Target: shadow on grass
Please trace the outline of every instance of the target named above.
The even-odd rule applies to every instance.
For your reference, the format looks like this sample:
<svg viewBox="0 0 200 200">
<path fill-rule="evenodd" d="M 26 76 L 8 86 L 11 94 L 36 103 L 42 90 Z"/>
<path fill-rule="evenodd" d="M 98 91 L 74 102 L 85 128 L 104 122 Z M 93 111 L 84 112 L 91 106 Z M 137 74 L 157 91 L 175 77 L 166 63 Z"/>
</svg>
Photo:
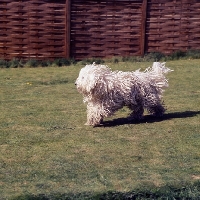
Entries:
<svg viewBox="0 0 200 200">
<path fill-rule="evenodd" d="M 161 121 L 173 119 L 178 118 L 184 118 L 193 117 L 199 114 L 200 114 L 200 111 L 186 111 L 184 112 L 167 113 L 163 115 L 163 116 L 159 118 L 151 115 L 146 115 L 142 120 L 138 121 L 130 121 L 126 118 L 120 118 L 108 121 L 102 122 L 104 123 L 100 126 L 109 127 L 122 125 L 129 124 L 147 123 L 152 123 Z"/>
<path fill-rule="evenodd" d="M 186 187 L 182 186 L 165 186 L 160 188 L 156 188 L 146 189 L 128 192 L 118 192 L 110 191 L 103 193 L 99 193 L 85 192 L 76 194 L 72 193 L 60 194 L 51 194 L 47 195 L 43 194 L 37 195 L 31 195 L 31 194 L 19 196 L 15 198 L 11 199 L 14 200 L 74 200 L 72 199 L 79 200 L 129 200 L 160 199 L 182 199 L 195 200 L 200 199 L 200 181 L 195 183 L 187 185 Z"/>
</svg>

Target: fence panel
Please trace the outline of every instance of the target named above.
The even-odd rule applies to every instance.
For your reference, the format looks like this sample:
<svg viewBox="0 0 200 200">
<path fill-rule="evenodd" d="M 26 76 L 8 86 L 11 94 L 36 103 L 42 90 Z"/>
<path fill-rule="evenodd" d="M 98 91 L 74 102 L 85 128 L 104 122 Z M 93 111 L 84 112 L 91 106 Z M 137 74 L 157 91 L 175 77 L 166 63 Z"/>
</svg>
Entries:
<svg viewBox="0 0 200 200">
<path fill-rule="evenodd" d="M 80 59 L 90 57 L 101 57 L 122 56 L 126 56 L 137 55 L 141 54 L 141 49 L 140 44 L 141 40 L 142 4 L 143 1 L 119 0 L 99 0 L 73 0 L 71 4 L 71 56 Z"/>
<path fill-rule="evenodd" d="M 47 0 L 43 1 L 39 0 L 0 0 L 0 58 L 8 59 L 17 58 L 23 58 L 28 59 L 32 58 L 39 59 L 45 58 L 52 59 L 59 57 L 65 57 L 66 52 L 65 49 L 65 6 L 66 0 Z"/>
<path fill-rule="evenodd" d="M 176 51 L 180 50 L 185 51 L 189 49 L 200 49 L 200 2 L 196 0 L 171 0 L 167 1 L 157 0 L 149 0 L 148 3 L 147 19 L 146 26 L 146 52 L 161 52 L 165 54 L 169 54 Z"/>
</svg>

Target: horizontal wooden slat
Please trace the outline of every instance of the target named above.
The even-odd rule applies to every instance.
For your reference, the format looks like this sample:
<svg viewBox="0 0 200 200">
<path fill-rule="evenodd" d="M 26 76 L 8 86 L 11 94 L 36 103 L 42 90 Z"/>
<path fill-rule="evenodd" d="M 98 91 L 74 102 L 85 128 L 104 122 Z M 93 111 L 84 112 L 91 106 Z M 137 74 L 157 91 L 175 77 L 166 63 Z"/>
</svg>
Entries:
<svg viewBox="0 0 200 200">
<path fill-rule="evenodd" d="M 167 1 L 157 0 L 148 0 L 148 6 L 146 27 L 146 52 L 154 52 L 171 53 L 178 50 L 186 51 L 190 49 L 200 49 L 199 43 L 200 41 L 200 14 L 199 16 L 200 10 L 200 2 L 196 0 L 171 0 Z"/>
<path fill-rule="evenodd" d="M 109 57 L 117 55 L 119 56 L 128 55 L 136 55 L 140 51 L 141 29 L 142 7 L 142 1 L 111 1 L 107 0 L 97 1 L 92 1 L 88 0 L 84 1 L 76 0 L 72 0 L 71 11 L 71 54 L 76 58 L 81 59 L 87 57 L 95 56 L 100 57 Z M 132 46 L 136 47 L 135 50 Z"/>
<path fill-rule="evenodd" d="M 65 57 L 65 45 L 64 47 L 65 39 L 65 8 L 66 0 L 13 0 L 15 1 L 7 0 L 0 0 L 0 58 L 11 59 L 15 57 L 24 58 L 28 59 L 33 58 L 41 59 L 48 58 L 54 59 L 58 57 Z"/>
</svg>

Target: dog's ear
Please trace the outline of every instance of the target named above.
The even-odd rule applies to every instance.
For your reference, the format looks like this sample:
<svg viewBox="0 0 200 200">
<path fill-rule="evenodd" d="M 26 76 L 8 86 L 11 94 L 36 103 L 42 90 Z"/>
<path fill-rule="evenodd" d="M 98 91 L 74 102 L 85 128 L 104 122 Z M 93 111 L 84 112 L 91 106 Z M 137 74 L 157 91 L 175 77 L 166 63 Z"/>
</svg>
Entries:
<svg viewBox="0 0 200 200">
<path fill-rule="evenodd" d="M 106 95 L 107 91 L 107 86 L 106 81 L 104 76 L 97 76 L 96 78 L 95 76 L 95 81 L 93 85 L 93 87 L 91 91 L 91 93 L 92 95 L 97 97 L 101 99 L 102 97 Z"/>
<path fill-rule="evenodd" d="M 83 84 L 85 89 L 87 93 L 91 94 L 92 90 L 94 89 L 96 82 L 95 78 L 93 74 L 88 74 L 83 78 L 85 79 L 81 81 L 83 81 L 82 84 Z"/>
</svg>

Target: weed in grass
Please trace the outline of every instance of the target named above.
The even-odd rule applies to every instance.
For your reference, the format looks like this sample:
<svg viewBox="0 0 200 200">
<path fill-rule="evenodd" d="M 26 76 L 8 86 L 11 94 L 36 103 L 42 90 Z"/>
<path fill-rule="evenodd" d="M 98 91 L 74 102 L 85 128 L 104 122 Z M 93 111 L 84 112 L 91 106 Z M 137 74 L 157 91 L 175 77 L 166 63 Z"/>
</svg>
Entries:
<svg viewBox="0 0 200 200">
<path fill-rule="evenodd" d="M 186 57 L 189 59 L 200 59 L 200 50 L 190 50 L 186 52 Z"/>
<path fill-rule="evenodd" d="M 159 52 L 153 52 L 145 54 L 143 57 L 138 56 L 134 56 L 114 57 L 109 59 L 95 58 L 85 59 L 79 62 L 82 65 L 91 64 L 95 62 L 97 64 L 102 64 L 106 63 L 104 62 L 117 64 L 121 62 L 127 63 L 126 62 L 132 63 L 131 62 L 137 63 L 135 62 L 149 62 L 166 61 L 184 59 L 199 59 L 200 57 L 200 50 L 189 50 L 185 52 L 181 51 L 178 51 L 174 52 L 170 55 L 165 55 Z M 59 58 L 52 61 L 48 60 L 41 60 L 31 59 L 26 61 L 16 58 L 11 59 L 13 60 L 8 61 L 4 60 L 0 60 L 0 68 L 20 68 L 24 67 L 29 68 L 34 67 L 32 68 L 39 67 L 51 67 L 49 66 L 57 67 L 74 65 L 78 63 L 74 58 L 67 59 L 65 58 Z"/>
<path fill-rule="evenodd" d="M 12 68 L 16 68 L 22 66 L 20 64 L 20 60 L 16 59 L 12 59 L 9 63 L 9 67 Z"/>
<path fill-rule="evenodd" d="M 0 68 L 9 68 L 9 65 L 8 61 L 4 60 L 0 60 Z"/>
<path fill-rule="evenodd" d="M 143 57 L 135 56 L 131 56 L 119 58 L 113 58 L 120 60 L 122 62 L 151 62 L 168 61 L 172 60 L 187 59 L 199 59 L 200 57 L 200 50 L 190 50 L 185 52 L 178 50 L 180 51 L 176 51 L 169 55 L 164 55 L 163 53 L 157 52 L 153 52 L 145 54 Z"/>
<path fill-rule="evenodd" d="M 72 64 L 76 64 L 76 61 L 73 59 L 64 59 L 66 58 L 55 59 L 54 61 L 46 60 L 39 60 L 33 59 L 27 60 L 27 61 L 15 58 L 9 61 L 4 60 L 0 60 L 0 68 L 23 68 L 21 67 L 29 68 L 44 67 L 48 67 L 52 66 L 55 67 L 68 66 Z"/>
<path fill-rule="evenodd" d="M 27 61 L 24 65 L 24 67 L 28 68 L 33 67 L 34 68 L 39 66 L 39 61 L 35 59 L 31 59 Z"/>
<path fill-rule="evenodd" d="M 118 63 L 119 61 L 119 59 L 114 57 L 112 60 L 113 63 Z"/>
<path fill-rule="evenodd" d="M 42 67 L 48 67 L 52 66 L 52 61 L 48 60 L 44 60 L 40 61 L 40 64 L 38 64 Z"/>
<path fill-rule="evenodd" d="M 147 54 L 144 56 L 144 60 L 147 62 L 158 62 L 164 60 L 165 56 L 165 55 L 159 52 L 154 52 Z"/>
<path fill-rule="evenodd" d="M 181 51 L 177 51 L 173 53 L 169 56 L 168 55 L 168 59 L 173 60 L 178 60 L 182 58 L 186 57 L 186 52 Z"/>
<path fill-rule="evenodd" d="M 165 56 L 165 55 L 161 53 L 157 52 L 153 52 L 151 53 L 146 54 L 142 57 L 137 56 L 123 57 L 122 57 L 121 61 L 124 62 L 157 62 L 162 60 L 163 62 L 165 59 L 164 60 Z"/>
<path fill-rule="evenodd" d="M 58 58 L 60 59 L 56 59 L 52 62 L 52 66 L 56 67 L 56 66 L 60 67 L 63 66 L 67 66 L 71 65 L 71 61 L 68 59 L 62 58 Z"/>
<path fill-rule="evenodd" d="M 142 60 L 142 58 L 140 57 L 132 56 L 128 57 L 130 56 L 126 57 L 122 57 L 122 62 L 141 62 Z"/>
<path fill-rule="evenodd" d="M 95 62 L 97 64 L 104 64 L 105 62 L 103 59 L 99 58 L 87 58 L 89 59 L 85 59 L 81 61 L 81 63 L 82 65 L 91 64 Z"/>
</svg>

